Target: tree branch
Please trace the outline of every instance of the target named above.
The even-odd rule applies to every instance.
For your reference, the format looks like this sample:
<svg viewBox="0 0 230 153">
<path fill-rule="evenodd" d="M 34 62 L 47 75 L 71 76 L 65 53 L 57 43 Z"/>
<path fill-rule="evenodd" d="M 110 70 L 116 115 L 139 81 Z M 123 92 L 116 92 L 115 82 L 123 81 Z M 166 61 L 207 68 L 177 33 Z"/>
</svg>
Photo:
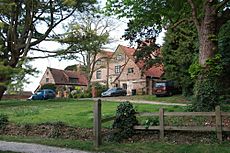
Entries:
<svg viewBox="0 0 230 153">
<path fill-rule="evenodd" d="M 40 57 L 42 56 L 33 57 L 29 57 L 26 59 L 31 60 L 38 59 L 42 59 L 50 57 L 56 57 L 60 55 L 58 54 L 54 54 L 56 55 L 50 55 L 44 56 Z"/>
<path fill-rule="evenodd" d="M 76 9 L 72 10 L 67 16 L 61 18 L 58 22 L 54 23 L 53 24 L 54 21 L 53 12 L 52 10 L 50 16 L 51 14 L 51 22 L 50 26 L 46 31 L 44 35 L 37 40 L 33 42 L 31 42 L 30 46 L 33 46 L 40 43 L 41 42 L 45 39 L 46 39 L 46 38 L 53 29 L 54 28 L 60 23 L 68 18 L 74 13 Z"/>
<path fill-rule="evenodd" d="M 194 0 L 188 0 L 189 3 L 192 9 L 192 14 L 193 22 L 194 22 L 196 27 L 199 32 L 200 29 L 200 24 L 197 17 L 197 13 L 195 5 L 193 1 Z"/>
<path fill-rule="evenodd" d="M 178 21 L 171 26 L 169 26 L 170 29 L 174 29 L 175 28 L 181 24 L 186 23 L 184 22 L 189 22 L 194 21 L 190 18 L 186 18 L 182 19 Z"/>
<path fill-rule="evenodd" d="M 31 50 L 34 50 L 39 52 L 48 53 L 56 53 L 57 55 L 58 51 L 52 51 L 44 50 L 37 48 L 31 48 Z"/>
<path fill-rule="evenodd" d="M 128 59 L 125 63 L 125 64 L 120 67 L 124 66 L 123 67 L 119 74 L 114 80 L 112 83 L 115 83 L 120 77 L 124 70 L 130 59 L 129 57 Z"/>
</svg>

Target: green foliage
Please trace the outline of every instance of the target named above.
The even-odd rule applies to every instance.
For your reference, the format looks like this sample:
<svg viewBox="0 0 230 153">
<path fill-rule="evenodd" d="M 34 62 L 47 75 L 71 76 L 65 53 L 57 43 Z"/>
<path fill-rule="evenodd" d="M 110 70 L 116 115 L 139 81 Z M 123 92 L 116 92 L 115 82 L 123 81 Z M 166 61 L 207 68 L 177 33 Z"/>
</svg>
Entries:
<svg viewBox="0 0 230 153">
<path fill-rule="evenodd" d="M 164 77 L 167 79 L 171 80 L 175 80 L 182 88 L 182 92 L 185 96 L 192 95 L 192 91 L 194 83 L 194 80 L 191 79 L 190 75 L 188 70 L 192 63 L 194 58 L 197 57 L 198 52 L 197 41 L 198 43 L 196 31 L 193 25 L 191 23 L 188 27 L 187 23 L 186 25 L 180 25 L 173 29 L 169 29 L 166 33 L 165 39 L 164 37 L 165 42 L 162 48 L 162 51 L 163 61 L 165 73 Z M 191 68 L 195 68 L 193 64 Z"/>
<path fill-rule="evenodd" d="M 67 59 L 76 60 L 82 64 L 81 68 L 80 69 L 87 74 L 88 83 L 89 84 L 91 83 L 91 79 L 93 74 L 99 67 L 96 67 L 96 63 L 98 59 L 97 60 L 97 56 L 102 50 L 103 45 L 105 45 L 110 42 L 109 33 L 111 30 L 113 25 L 111 20 L 95 12 L 99 10 L 95 10 L 92 12 L 88 12 L 75 17 L 79 20 L 70 24 L 69 23 L 68 30 L 65 34 L 59 36 L 56 40 L 57 41 L 68 46 L 66 49 L 61 50 L 59 55 L 60 59 Z"/>
<path fill-rule="evenodd" d="M 125 39 L 129 40 L 134 41 L 138 39 L 144 40 L 147 38 L 151 38 L 156 36 L 156 34 L 160 33 L 162 30 L 164 26 L 168 26 L 170 23 L 178 21 L 178 17 L 182 18 L 190 17 L 189 6 L 187 2 L 183 0 L 179 0 L 175 3 L 174 1 L 164 1 L 160 0 L 148 1 L 143 0 L 133 1 L 129 0 L 123 1 L 112 0 L 108 0 L 105 7 L 106 11 L 107 14 L 112 15 L 116 14 L 119 17 L 125 17 L 130 19 L 128 25 L 128 29 L 126 29 L 125 36 L 124 34 Z"/>
<path fill-rule="evenodd" d="M 145 61 L 145 63 L 142 69 L 142 71 L 147 70 L 153 66 L 159 66 L 159 64 L 162 64 L 162 57 L 159 56 L 159 51 L 160 47 L 159 46 L 155 44 L 155 38 L 148 38 L 145 42 L 141 41 L 138 41 L 138 46 L 134 54 L 135 60 L 135 62 L 144 61 Z"/>
<path fill-rule="evenodd" d="M 67 66 L 64 70 L 68 70 L 73 71 L 83 72 L 84 73 L 85 72 L 86 74 L 86 67 L 82 65 L 78 65 L 74 64 L 74 65 Z"/>
<path fill-rule="evenodd" d="M 63 21 L 72 15 L 76 10 L 81 12 L 87 10 L 92 9 L 92 4 L 97 2 L 94 0 L 81 0 L 77 2 L 77 3 L 71 0 L 65 1 L 60 0 L 50 1 L 39 0 L 33 1 L 26 1 L 20 0 L 16 1 L 0 0 L 0 13 L 1 19 L 0 26 L 0 68 L 0 81 L 1 79 L 0 88 L 0 100 L 2 95 L 6 88 L 10 84 L 14 84 L 8 88 L 12 91 L 16 90 L 21 90 L 23 83 L 27 83 L 27 78 L 24 76 L 34 74 L 34 69 L 27 64 L 32 59 L 40 57 L 29 57 L 28 54 L 32 49 L 34 54 L 44 52 L 36 47 L 45 39 L 53 37 L 52 32 L 55 27 Z M 50 52 L 46 57 L 52 56 L 56 56 Z M 39 29 L 42 24 L 44 28 L 42 32 Z M 1 71 L 5 69 L 8 71 Z"/>
<path fill-rule="evenodd" d="M 215 79 L 213 80 L 214 79 L 202 78 L 202 77 L 197 80 L 194 88 L 194 92 L 195 98 L 192 104 L 191 109 L 193 111 L 212 111 L 216 108 L 214 107 L 220 104 L 219 96 L 220 96 L 219 90 L 220 91 L 219 85 L 220 85 L 219 81 Z"/>
<path fill-rule="evenodd" d="M 5 114 L 0 114 L 0 129 L 4 129 L 6 125 L 7 125 L 9 121 L 8 120 L 8 116 Z"/>
<path fill-rule="evenodd" d="M 158 126 L 159 124 L 159 118 L 157 117 L 153 117 L 155 118 L 149 118 L 145 120 L 144 125 L 146 129 L 148 129 L 150 125 L 151 126 Z"/>
<path fill-rule="evenodd" d="M 194 89 L 195 101 L 194 101 L 192 106 L 192 110 L 199 111 L 210 111 L 214 110 L 217 105 L 220 105 L 220 98 L 219 100 L 221 93 L 221 85 L 220 80 L 219 80 L 223 70 L 223 67 L 221 63 L 221 57 L 218 53 L 214 58 L 210 59 L 208 59 L 206 63 L 206 67 L 202 67 L 202 68 L 196 78 L 196 81 Z"/>
<path fill-rule="evenodd" d="M 96 95 L 96 97 L 100 97 L 102 92 L 106 91 L 107 88 L 106 85 L 103 85 L 97 82 L 98 83 L 93 84 L 95 85 Z"/>
<path fill-rule="evenodd" d="M 201 65 L 198 63 L 198 59 L 196 58 L 195 62 L 191 65 L 190 64 L 189 71 L 190 75 L 192 79 L 198 78 L 197 77 L 200 73 L 202 69 Z"/>
<path fill-rule="evenodd" d="M 222 91 L 222 101 L 226 103 L 226 102 L 230 102 L 230 78 L 229 80 L 230 72 L 230 46 L 230 21 L 226 23 L 221 29 L 218 37 L 219 37 L 218 41 L 219 53 L 221 54 L 223 70 L 221 76 L 220 80 Z"/>
<path fill-rule="evenodd" d="M 230 28 L 230 22 L 229 22 L 224 25 L 220 31 L 219 35 L 219 39 L 218 43 L 219 47 L 219 53 L 214 56 L 214 57 L 207 60 L 206 63 L 206 67 L 202 67 L 196 63 L 191 66 L 190 68 L 190 72 L 192 76 L 196 81 L 195 90 L 194 88 L 194 93 L 196 97 L 193 103 L 192 110 L 201 111 L 207 111 L 214 110 L 215 106 L 220 104 L 223 102 L 227 103 L 225 102 L 229 101 L 230 85 L 229 77 L 230 73 L 229 69 L 230 63 L 230 53 L 229 46 L 230 36 L 228 35 Z M 200 75 L 202 74 L 203 76 Z"/>
<path fill-rule="evenodd" d="M 55 84 L 49 83 L 47 84 L 45 84 L 41 86 L 41 90 L 44 89 L 50 89 L 56 92 L 56 88 L 57 88 Z"/>
<path fill-rule="evenodd" d="M 117 108 L 116 113 L 116 117 L 113 124 L 113 128 L 119 131 L 114 132 L 111 138 L 111 140 L 120 142 L 123 138 L 124 139 L 131 137 L 133 134 L 134 133 L 133 126 L 138 124 L 137 118 L 136 118 L 135 114 L 136 112 L 133 106 L 130 102 L 122 102 Z"/>
<path fill-rule="evenodd" d="M 220 87 L 217 84 L 219 78 L 213 77 L 214 76 L 224 76 L 223 78 L 228 86 L 224 87 L 229 88 L 229 75 L 218 75 L 222 68 L 215 59 L 210 59 L 214 62 L 208 60 L 206 64 L 203 62 L 217 53 L 217 38 L 221 38 L 220 45 L 221 47 L 226 46 L 220 50 L 222 50 L 221 54 L 229 55 L 229 52 L 225 52 L 224 50 L 228 50 L 229 46 L 228 34 L 229 30 L 225 31 L 225 36 L 217 37 L 219 30 L 229 19 L 229 3 L 221 1 L 207 1 L 202 3 L 198 0 L 188 1 L 180 0 L 176 1 L 165 1 L 159 0 L 149 1 L 141 0 L 135 1 L 127 0 L 127 1 L 111 0 L 107 1 L 106 9 L 108 14 L 115 14 L 121 17 L 125 17 L 129 18 L 128 28 L 124 36 L 128 40 L 135 41 L 138 39 L 144 40 L 147 38 L 151 38 L 160 32 L 165 26 L 168 30 L 176 28 L 181 24 L 186 23 L 187 29 L 196 25 L 196 32 L 193 34 L 183 34 L 193 30 L 186 31 L 186 28 L 178 33 L 178 37 L 185 38 L 185 41 L 176 39 L 176 46 L 172 45 L 177 48 L 182 47 L 182 50 L 187 52 L 186 54 L 178 54 L 176 57 L 172 56 L 172 60 L 164 60 L 170 62 L 174 60 L 185 60 L 185 64 L 177 65 L 168 63 L 168 69 L 173 70 L 170 72 L 177 72 L 182 70 L 182 73 L 171 73 L 174 78 L 178 74 L 183 74 L 178 78 L 182 78 L 179 82 L 185 85 L 186 88 L 192 88 L 193 82 L 194 80 L 191 81 L 188 71 L 186 71 L 192 63 L 192 59 L 196 56 L 188 52 L 190 52 L 197 53 L 197 47 L 194 48 L 194 40 L 207 48 L 199 46 L 199 55 L 200 63 L 198 63 L 206 68 L 200 70 L 199 65 L 191 65 L 190 72 L 193 77 L 198 76 L 195 87 L 195 93 L 196 99 L 202 106 L 208 106 L 209 100 L 211 104 L 208 110 L 219 102 L 213 102 L 218 99 Z M 223 55 L 222 64 L 224 59 L 226 65 L 225 69 L 229 72 L 229 56 L 225 59 Z M 210 13 L 214 13 L 210 17 L 213 22 L 206 21 L 205 15 L 207 17 Z M 207 37 L 208 41 L 204 41 L 203 35 Z M 209 64 L 207 67 L 204 65 Z M 196 17 L 192 16 L 195 14 Z M 191 21 L 191 16 L 193 17 Z M 223 28 L 227 28 L 227 26 Z M 196 38 L 200 39 L 193 39 Z"/>
<path fill-rule="evenodd" d="M 69 94 L 69 98 L 91 98 L 92 97 L 90 89 L 88 92 L 88 90 L 86 91 L 76 90 L 76 89 L 70 92 L 72 93 Z"/>
</svg>

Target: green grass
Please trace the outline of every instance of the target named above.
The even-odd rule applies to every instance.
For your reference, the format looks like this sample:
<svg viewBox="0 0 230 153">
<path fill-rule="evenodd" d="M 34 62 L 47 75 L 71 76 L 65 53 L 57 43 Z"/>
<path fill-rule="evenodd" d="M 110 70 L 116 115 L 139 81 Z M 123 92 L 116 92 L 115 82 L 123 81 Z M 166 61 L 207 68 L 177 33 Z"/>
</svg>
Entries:
<svg viewBox="0 0 230 153">
<path fill-rule="evenodd" d="M 9 117 L 9 121 L 14 123 L 23 125 L 28 124 L 37 124 L 49 122 L 57 122 L 61 121 L 68 125 L 73 126 L 81 127 L 92 128 L 93 116 L 93 101 L 63 100 L 36 101 L 18 101 L 0 101 L 0 113 L 7 114 Z M 164 107 L 168 111 L 183 111 L 184 107 L 174 106 L 166 106 L 146 104 L 134 104 L 134 106 L 137 110 L 141 112 L 153 112 L 158 111 L 160 107 Z M 102 102 L 102 117 L 114 116 L 117 108 L 118 102 Z M 107 127 L 111 125 L 108 123 L 103 125 Z"/>
<path fill-rule="evenodd" d="M 112 153 L 166 153 L 229 153 L 230 148 L 230 144 L 228 143 L 224 143 L 220 144 L 216 143 L 212 144 L 174 144 L 161 142 L 129 143 L 113 143 L 103 142 L 103 144 L 100 148 L 96 148 L 94 147 L 92 142 L 90 141 L 69 140 L 65 139 L 56 139 L 32 137 L 20 137 L 0 136 L 1 141 L 2 140 L 11 141 L 15 141 L 31 143 L 43 144 L 53 146 L 63 147 L 68 148 L 84 150 L 99 152 Z"/>
<path fill-rule="evenodd" d="M 10 122 L 13 122 L 17 124 L 36 124 L 48 122 L 55 122 L 60 121 L 72 126 L 92 128 L 93 124 L 93 101 L 81 101 L 70 99 L 66 100 L 60 100 L 38 101 L 19 101 L 15 100 L 7 101 L 0 101 L 0 113 L 8 114 Z M 151 152 L 161 153 L 220 153 L 218 152 L 225 153 L 229 152 L 230 148 L 230 143 L 216 144 L 217 143 L 211 144 L 172 144 L 163 142 L 127 143 L 113 143 L 103 142 L 103 145 L 99 149 L 93 148 L 93 141 L 85 141 L 65 139 L 55 139 L 34 137 L 6 136 L 0 135 L 0 140 L 11 141 L 34 143 L 77 149 L 83 150 L 116 153 L 153 153 Z M 140 112 L 158 112 L 160 107 L 162 107 L 167 111 L 185 111 L 185 107 L 179 106 L 165 106 L 161 105 L 141 104 L 134 104 L 134 107 Z M 116 108 L 119 103 L 117 102 L 102 102 L 102 116 L 106 117 L 115 115 Z M 103 124 L 104 128 L 105 127 L 111 126 L 111 123 Z M 11 153 L 9 152 L 1 152 L 4 153 Z"/>
</svg>

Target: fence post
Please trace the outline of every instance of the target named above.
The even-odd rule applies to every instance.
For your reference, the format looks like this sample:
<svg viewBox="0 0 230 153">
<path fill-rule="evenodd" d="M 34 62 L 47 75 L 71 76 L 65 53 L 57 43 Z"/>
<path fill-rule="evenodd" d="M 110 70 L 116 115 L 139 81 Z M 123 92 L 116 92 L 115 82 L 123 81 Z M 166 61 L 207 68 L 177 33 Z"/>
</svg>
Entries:
<svg viewBox="0 0 230 153">
<path fill-rule="evenodd" d="M 95 147 L 99 147 L 102 143 L 101 134 L 101 101 L 99 98 L 96 102 L 95 100 L 94 107 L 94 133 L 95 141 L 94 143 Z"/>
<path fill-rule="evenodd" d="M 217 137 L 221 142 L 222 140 L 222 122 L 221 115 L 220 106 L 216 106 L 215 108 L 216 122 L 216 127 Z"/>
<path fill-rule="evenodd" d="M 160 131 L 160 139 L 164 139 L 164 110 L 165 109 L 161 108 L 159 110 L 159 117 Z"/>
</svg>

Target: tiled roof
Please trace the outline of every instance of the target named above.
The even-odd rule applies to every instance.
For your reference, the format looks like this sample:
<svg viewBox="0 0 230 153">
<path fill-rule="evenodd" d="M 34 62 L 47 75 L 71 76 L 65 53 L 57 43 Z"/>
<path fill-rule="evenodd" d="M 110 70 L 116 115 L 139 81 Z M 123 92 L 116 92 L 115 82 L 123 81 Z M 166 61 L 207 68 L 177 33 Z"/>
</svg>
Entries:
<svg viewBox="0 0 230 153">
<path fill-rule="evenodd" d="M 119 45 L 119 46 L 129 58 L 133 60 L 140 69 L 142 69 L 143 68 L 145 63 L 143 62 L 145 61 L 140 61 L 136 63 L 133 54 L 134 56 L 134 54 L 136 50 L 136 49 L 128 47 L 121 45 Z M 147 76 L 149 76 L 159 78 L 163 75 L 164 71 L 163 70 L 163 66 L 161 65 L 159 66 L 154 66 L 150 68 L 146 71 L 143 73 Z M 159 50 L 156 52 L 159 53 Z"/>
<path fill-rule="evenodd" d="M 105 56 L 111 58 L 114 52 L 104 50 L 103 49 L 100 53 L 104 55 L 107 55 Z"/>
<path fill-rule="evenodd" d="M 87 78 L 86 75 L 80 73 L 80 72 L 64 70 L 57 69 L 51 68 L 47 68 L 51 70 L 50 71 L 54 79 L 55 84 L 62 85 L 81 85 L 86 86 L 88 81 L 87 82 Z M 70 82 L 69 78 L 74 78 L 78 79 L 77 82 L 78 83 L 74 83 Z"/>
</svg>

